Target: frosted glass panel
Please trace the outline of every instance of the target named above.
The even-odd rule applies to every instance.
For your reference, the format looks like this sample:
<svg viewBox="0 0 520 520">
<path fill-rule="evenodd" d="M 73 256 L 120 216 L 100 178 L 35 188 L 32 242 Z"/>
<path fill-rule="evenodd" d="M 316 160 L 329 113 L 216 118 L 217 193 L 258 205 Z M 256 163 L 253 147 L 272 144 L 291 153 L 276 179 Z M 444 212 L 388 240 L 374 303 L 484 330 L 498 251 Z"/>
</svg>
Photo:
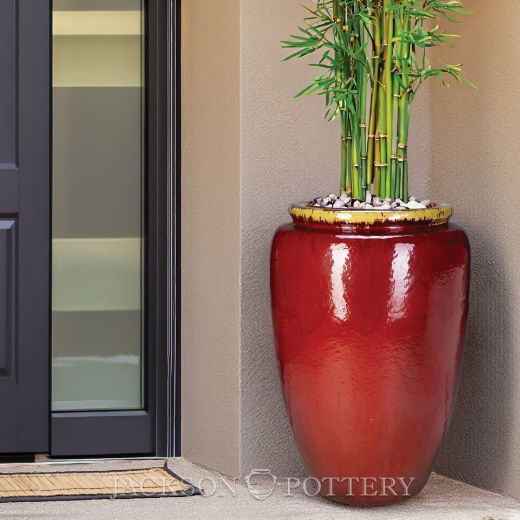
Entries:
<svg viewBox="0 0 520 520">
<path fill-rule="evenodd" d="M 139 409 L 143 407 L 143 249 L 143 196 L 144 88 L 143 1 L 133 0 L 54 0 L 53 23 L 53 156 L 52 331 L 53 362 L 52 371 L 53 411 L 70 411 Z"/>
<path fill-rule="evenodd" d="M 54 36 L 70 35 L 74 36 L 83 35 L 99 35 L 116 36 L 123 35 L 141 35 L 142 30 L 141 23 L 141 12 L 133 10 L 127 11 L 123 10 L 83 11 L 63 11 L 55 10 L 53 14 Z"/>
<path fill-rule="evenodd" d="M 55 44 L 53 53 L 54 67 L 54 86 L 93 86 L 141 86 L 141 72 L 139 64 L 135 59 L 136 52 L 140 51 L 140 42 L 138 38 L 130 36 L 120 36 L 116 37 L 102 36 L 97 37 L 89 36 L 62 36 L 54 38 Z"/>
<path fill-rule="evenodd" d="M 58 312 L 77 311 L 88 311 L 139 310 L 141 306 L 141 240 L 137 238 L 109 238 L 95 239 L 89 238 L 69 239 L 58 238 L 53 241 L 54 260 L 53 309 Z"/>
</svg>

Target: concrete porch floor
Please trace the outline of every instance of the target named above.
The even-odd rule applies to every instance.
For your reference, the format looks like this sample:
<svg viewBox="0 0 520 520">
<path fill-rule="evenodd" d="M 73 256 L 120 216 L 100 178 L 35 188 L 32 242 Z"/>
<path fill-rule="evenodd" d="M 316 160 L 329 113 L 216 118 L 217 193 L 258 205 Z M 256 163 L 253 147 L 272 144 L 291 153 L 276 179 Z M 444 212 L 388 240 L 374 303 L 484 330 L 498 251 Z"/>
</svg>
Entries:
<svg viewBox="0 0 520 520">
<path fill-rule="evenodd" d="M 202 468 L 183 459 L 173 459 L 168 462 L 170 468 L 180 476 L 205 489 L 210 496 L 195 496 L 187 498 L 170 498 L 103 500 L 0 504 L 0 519 L 119 520 L 159 520 L 163 519 L 202 520 L 269 519 L 372 520 L 424 519 L 433 520 L 520 520 L 520 502 L 452 480 L 434 474 L 424 491 L 417 497 L 401 504 L 383 508 L 349 508 L 318 497 L 309 497 L 299 489 L 292 492 L 292 496 L 287 496 L 287 483 L 279 483 L 270 497 L 261 501 L 252 496 L 244 483 L 234 483 L 222 475 Z M 137 468 L 147 465 L 150 461 L 137 460 L 133 461 L 108 461 L 77 465 L 68 463 L 65 469 L 64 464 L 0 465 L 0 473 L 8 473 L 18 471 L 62 471 L 66 469 L 118 469 Z M 161 461 L 152 461 L 157 465 L 162 465 Z"/>
</svg>

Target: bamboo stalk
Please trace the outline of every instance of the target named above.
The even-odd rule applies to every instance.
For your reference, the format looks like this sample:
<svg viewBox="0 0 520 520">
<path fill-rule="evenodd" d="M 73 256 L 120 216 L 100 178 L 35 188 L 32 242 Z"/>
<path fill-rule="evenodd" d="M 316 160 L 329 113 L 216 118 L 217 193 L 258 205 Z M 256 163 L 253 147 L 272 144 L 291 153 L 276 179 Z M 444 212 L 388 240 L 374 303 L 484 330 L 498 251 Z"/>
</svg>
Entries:
<svg viewBox="0 0 520 520">
<path fill-rule="evenodd" d="M 365 67 L 358 64 L 360 79 L 360 105 L 359 109 L 360 115 L 359 129 L 360 139 L 360 158 L 361 178 L 360 182 L 361 186 L 361 197 L 366 200 L 366 192 L 369 187 L 368 180 L 368 160 L 367 137 L 367 107 L 368 85 L 368 76 Z M 365 46 L 365 27 L 360 23 L 359 32 L 359 45 L 362 50 Z"/>
<path fill-rule="evenodd" d="M 400 192 L 401 198 L 407 202 L 409 198 L 408 185 L 408 172 L 407 153 L 409 126 L 409 93 L 410 85 L 409 62 L 411 49 L 409 44 L 402 44 L 401 71 L 402 82 L 404 86 L 401 90 L 401 94 L 399 104 L 399 120 L 397 154 L 400 165 L 400 174 L 402 185 Z M 404 18 L 402 22 L 405 31 L 408 31 L 410 27 L 410 20 L 408 15 L 404 14 Z"/>
<path fill-rule="evenodd" d="M 341 182 L 340 188 L 341 196 L 350 196 L 351 194 L 349 174 L 348 159 L 348 138 L 349 140 L 348 131 L 347 114 L 343 111 L 340 116 L 341 126 Z"/>
<path fill-rule="evenodd" d="M 381 151 L 379 134 L 377 135 L 375 141 L 375 152 L 374 150 L 375 155 L 374 162 L 374 175 L 373 192 L 375 196 L 382 197 L 381 188 L 381 168 L 380 164 L 381 162 L 380 151 Z"/>
<path fill-rule="evenodd" d="M 386 144 L 387 146 L 386 154 L 387 158 L 386 179 L 386 190 L 385 188 L 386 197 L 392 197 L 392 185 L 396 183 L 392 180 L 392 148 L 394 136 L 393 119 L 393 87 L 392 82 L 393 56 L 394 18 L 393 10 L 387 10 L 393 8 L 393 0 L 384 0 L 385 18 L 385 44 L 386 42 L 385 55 L 384 84 L 385 88 L 386 104 L 387 133 L 388 135 Z"/>
<path fill-rule="evenodd" d="M 396 133 L 395 148 L 393 154 L 395 163 L 393 167 L 395 171 L 395 176 L 392 194 L 392 198 L 401 198 L 402 194 L 402 164 L 399 160 L 399 145 L 400 127 L 403 115 L 398 107 L 403 93 L 403 89 L 399 78 L 403 68 L 403 55 L 405 47 L 403 40 L 403 29 L 402 10 L 397 10 L 394 17 L 395 33 L 397 39 L 396 46 L 395 72 L 393 78 L 393 100 L 394 106 L 393 111 L 397 118 L 396 125 Z"/>
<path fill-rule="evenodd" d="M 353 182 L 353 186 L 352 190 L 354 198 L 359 200 L 361 197 L 360 174 L 359 153 L 359 140 L 355 132 L 354 134 L 352 145 L 352 160 Z"/>
<path fill-rule="evenodd" d="M 367 158 L 367 184 L 370 185 L 374 183 L 375 165 L 374 167 L 375 157 L 376 135 L 378 122 L 377 117 L 377 110 L 372 108 L 372 106 L 377 107 L 377 95 L 378 89 L 372 86 L 371 98 L 371 107 L 369 120 L 368 135 Z"/>
<path fill-rule="evenodd" d="M 387 148 L 388 133 L 386 103 L 386 95 L 384 85 L 380 84 L 378 88 L 379 114 L 379 136 L 380 160 L 379 164 L 380 180 L 380 188 L 379 192 L 380 196 L 384 198 L 387 197 L 386 187 L 387 185 L 387 169 L 388 165 Z"/>
<path fill-rule="evenodd" d="M 346 147 L 346 157 L 347 191 L 347 196 L 354 196 L 353 189 L 354 191 L 353 185 L 354 181 L 353 170 L 352 163 L 353 165 L 352 156 L 353 145 L 352 138 L 352 134 L 350 126 L 348 122 L 348 114 L 346 114 L 347 126 L 347 135 L 345 139 Z"/>
<path fill-rule="evenodd" d="M 340 191 L 342 196 L 348 195 L 348 184 L 349 180 L 348 169 L 348 149 L 347 140 L 348 136 L 346 119 L 346 115 L 339 106 L 340 114 L 341 137 L 340 146 L 341 153 L 340 158 Z M 340 32 L 344 24 L 344 17 L 341 16 L 341 0 L 333 0 L 334 38 L 335 42 L 339 42 L 341 37 Z M 337 90 L 343 88 L 344 78 L 343 64 L 344 58 L 344 53 L 340 50 L 335 50 L 336 63 L 335 78 L 335 86 Z"/>
<path fill-rule="evenodd" d="M 358 88 L 358 102 L 355 113 L 352 116 L 353 134 L 355 135 L 354 144 L 355 153 L 353 159 L 354 176 L 356 177 L 357 193 L 357 199 L 366 200 L 367 152 L 366 130 L 367 94 L 367 84 L 368 80 L 365 66 L 361 59 L 354 59 L 351 66 L 351 70 L 355 71 L 356 81 Z M 356 1 L 353 5 L 352 15 L 353 17 L 353 27 L 354 31 L 351 35 L 350 40 L 353 50 L 355 56 L 361 56 L 364 51 L 365 33 L 363 25 L 360 18 L 360 4 Z"/>
<path fill-rule="evenodd" d="M 373 71 L 372 75 L 370 113 L 368 136 L 367 167 L 367 183 L 370 185 L 375 183 L 375 154 L 376 142 L 376 133 L 378 130 L 378 109 L 379 75 L 381 48 L 380 10 L 376 10 L 372 24 L 373 40 L 372 49 L 372 58 L 371 62 Z"/>
<path fill-rule="evenodd" d="M 395 150 L 394 147 L 394 139 L 391 144 L 392 148 L 392 163 L 391 186 L 391 191 L 390 198 L 395 199 L 397 195 L 399 184 L 397 177 L 398 175 L 397 161 L 398 157 L 397 149 L 399 121 L 399 112 L 398 108 L 400 97 L 400 88 L 397 73 L 393 75 L 392 86 L 393 91 L 392 104 L 392 111 L 396 118 L 397 119 L 395 127 L 397 130 L 395 142 Z"/>
<path fill-rule="evenodd" d="M 311 14 L 298 34 L 282 44 L 292 52 L 287 58 L 303 58 L 321 49 L 321 59 L 312 65 L 320 67 L 320 75 L 297 95 L 317 93 L 325 96 L 329 119 L 340 118 L 341 136 L 340 187 L 342 195 L 365 201 L 367 190 L 383 198 L 399 198 L 408 202 L 408 142 L 411 105 L 419 88 L 427 78 L 449 75 L 460 81 L 470 83 L 459 66 L 449 65 L 435 69 L 425 57 L 430 47 L 445 44 L 451 36 L 429 22 L 442 18 L 451 20 L 458 14 L 465 14 L 461 0 L 440 1 L 406 0 L 316 0 L 314 7 L 306 7 Z M 423 53 L 417 56 L 416 49 Z"/>
</svg>

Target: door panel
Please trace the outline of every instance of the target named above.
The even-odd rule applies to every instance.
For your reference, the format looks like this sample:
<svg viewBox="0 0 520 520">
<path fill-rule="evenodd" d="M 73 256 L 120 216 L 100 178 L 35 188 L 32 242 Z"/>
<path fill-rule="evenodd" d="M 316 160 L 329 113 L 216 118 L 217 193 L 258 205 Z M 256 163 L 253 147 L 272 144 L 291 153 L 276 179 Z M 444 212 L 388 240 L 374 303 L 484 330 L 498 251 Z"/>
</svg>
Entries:
<svg viewBox="0 0 520 520">
<path fill-rule="evenodd" d="M 15 366 L 14 364 L 16 351 L 16 347 L 15 343 L 16 337 L 14 314 L 16 302 L 16 221 L 9 219 L 0 220 L 0 331 L 2 331 L 0 357 L 0 377 L 11 377 L 14 372 Z"/>
<path fill-rule="evenodd" d="M 166 219 L 167 181 L 166 150 L 167 124 L 166 120 L 167 0 L 54 0 L 54 94 L 53 193 L 53 409 L 51 425 L 51 455 L 56 456 L 167 454 L 168 377 L 171 359 L 167 353 L 165 301 L 167 249 Z M 140 28 L 137 13 L 145 23 Z"/>
<path fill-rule="evenodd" d="M 0 453 L 31 452 L 46 452 L 49 448 L 49 249 L 49 179 L 50 133 L 49 129 L 50 57 L 49 31 L 50 23 L 50 3 L 46 0 L 3 0 L 0 4 L 0 157 L 0 412 Z"/>
<path fill-rule="evenodd" d="M 144 0 L 119 0 L 120 10 L 113 10 L 111 3 L 93 4 L 91 0 L 63 0 L 53 3 L 53 84 L 52 329 L 52 455 L 65 456 L 153 452 L 153 414 L 145 409 L 144 389 L 148 382 L 144 376 L 148 346 L 144 340 L 145 294 L 144 188 L 147 174 L 144 162 L 146 125 L 144 120 L 146 55 L 145 6 Z"/>
<path fill-rule="evenodd" d="M 64 0 L 53 7 L 53 77 L 52 318 L 52 411 L 139 410 L 143 408 L 144 304 L 144 189 L 146 178 L 144 161 L 145 51 L 145 1 L 119 0 L 119 5 L 127 9 L 113 11 L 108 4 L 93 9 L 91 0 Z"/>
<path fill-rule="evenodd" d="M 157 451 L 152 424 L 152 418 L 148 412 L 142 411 L 83 412 L 59 413 L 53 414 L 52 425 L 52 456 L 83 456 L 153 454 Z"/>
</svg>

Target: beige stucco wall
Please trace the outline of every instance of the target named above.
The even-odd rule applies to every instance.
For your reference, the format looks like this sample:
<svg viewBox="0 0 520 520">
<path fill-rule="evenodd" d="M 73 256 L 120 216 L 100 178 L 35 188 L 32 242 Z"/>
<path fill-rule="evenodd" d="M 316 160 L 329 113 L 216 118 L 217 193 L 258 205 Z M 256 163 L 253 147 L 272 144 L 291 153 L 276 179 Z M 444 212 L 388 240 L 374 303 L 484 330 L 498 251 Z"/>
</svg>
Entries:
<svg viewBox="0 0 520 520">
<path fill-rule="evenodd" d="M 182 261 L 182 438 L 184 457 L 234 475 L 239 472 L 239 312 L 239 272 L 240 250 L 239 215 L 240 180 L 239 89 L 239 0 L 212 1 L 204 0 L 187 0 L 182 2 L 182 225 L 181 235 Z"/>
<path fill-rule="evenodd" d="M 295 448 L 280 392 L 270 315 L 269 272 L 270 242 L 276 228 L 288 220 L 287 207 L 291 201 L 308 199 L 323 193 L 336 191 L 337 143 L 335 125 L 326 125 L 322 100 L 315 98 L 294 100 L 293 95 L 305 85 L 313 71 L 306 68 L 303 63 L 280 63 L 285 53 L 278 43 L 294 30 L 295 21 L 302 11 L 298 1 L 257 0 L 242 0 L 241 7 L 241 269 L 241 470 L 244 475 L 254 468 L 268 468 L 276 474 L 301 474 L 303 470 L 300 458 Z"/>
<path fill-rule="evenodd" d="M 325 122 L 321 98 L 292 99 L 293 94 L 306 83 L 313 71 L 296 62 L 280 63 L 284 53 L 278 42 L 292 32 L 304 13 L 300 0 L 224 0 L 218 3 L 205 0 L 183 0 L 182 41 L 183 108 L 182 231 L 182 284 L 183 456 L 229 474 L 246 474 L 253 468 L 269 468 L 278 475 L 300 475 L 304 470 L 296 449 L 282 402 L 275 359 L 270 313 L 268 264 L 271 238 L 277 226 L 288 220 L 286 209 L 290 202 L 337 190 L 339 153 L 336 128 Z M 411 140 L 412 191 L 419 196 L 428 196 L 433 142 L 431 93 L 426 89 L 416 102 Z"/>
<path fill-rule="evenodd" d="M 439 467 L 447 474 L 493 490 L 503 491 L 520 499 L 520 417 L 519 408 L 520 384 L 520 236 L 517 229 L 520 218 L 520 178 L 519 172 L 520 136 L 518 122 L 520 115 L 520 95 L 519 91 L 520 63 L 516 58 L 519 34 L 520 6 L 518 0 L 500 1 L 474 0 L 468 3 L 474 14 L 454 29 L 463 35 L 455 50 L 456 62 L 464 63 L 470 76 L 478 85 L 477 91 L 454 84 L 448 92 L 439 85 L 433 89 L 431 98 L 433 153 L 431 184 L 435 198 L 450 200 L 456 207 L 456 220 L 468 230 L 472 246 L 473 266 L 472 298 L 466 356 L 458 404 Z"/>
</svg>

